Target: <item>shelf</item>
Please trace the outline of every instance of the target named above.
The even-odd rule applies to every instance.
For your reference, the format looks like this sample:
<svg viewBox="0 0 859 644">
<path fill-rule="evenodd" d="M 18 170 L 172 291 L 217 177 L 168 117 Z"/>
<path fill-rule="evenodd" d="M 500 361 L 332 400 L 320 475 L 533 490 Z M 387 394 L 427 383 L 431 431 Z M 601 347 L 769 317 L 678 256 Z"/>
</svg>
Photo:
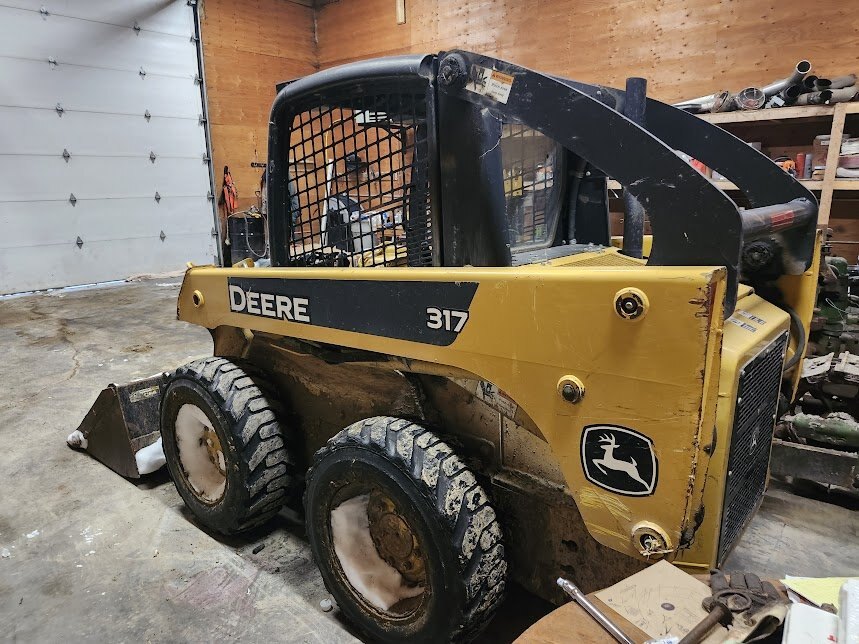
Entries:
<svg viewBox="0 0 859 644">
<path fill-rule="evenodd" d="M 835 106 L 823 105 L 825 106 L 800 106 L 729 112 L 710 114 L 698 114 L 699 118 L 714 124 L 745 123 L 763 121 L 776 121 L 804 118 L 826 119 L 833 117 Z"/>
</svg>

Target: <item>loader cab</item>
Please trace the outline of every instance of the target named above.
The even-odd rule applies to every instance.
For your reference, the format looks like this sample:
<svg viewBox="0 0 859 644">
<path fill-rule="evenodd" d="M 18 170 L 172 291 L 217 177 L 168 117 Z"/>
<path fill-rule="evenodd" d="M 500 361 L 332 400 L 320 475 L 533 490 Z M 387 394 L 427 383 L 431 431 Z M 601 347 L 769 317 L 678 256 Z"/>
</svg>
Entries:
<svg viewBox="0 0 859 644">
<path fill-rule="evenodd" d="M 478 266 L 506 267 L 538 263 L 611 245 L 607 177 L 617 180 L 645 209 L 653 234 L 648 266 L 726 266 L 729 278 L 724 310 L 726 316 L 733 312 L 739 279 L 756 286 L 785 275 L 800 275 L 809 268 L 813 254 L 816 201 L 808 190 L 759 153 L 721 129 L 660 102 L 646 99 L 646 128 L 624 117 L 627 95 L 623 91 L 545 75 L 489 57 L 455 50 L 437 55 L 392 57 L 354 63 L 326 70 L 281 86 L 270 118 L 268 175 L 269 235 L 273 266 L 387 267 Z M 743 193 L 751 207 L 745 210 L 677 155 L 681 150 L 731 179 Z M 743 253 L 752 242 L 756 251 Z"/>
<path fill-rule="evenodd" d="M 575 229 L 571 218 L 587 164 L 554 139 L 525 124 L 475 104 L 439 97 L 432 81 L 435 57 L 394 57 L 351 75 L 350 83 L 335 76 L 330 82 L 310 88 L 302 88 L 304 79 L 285 85 L 273 108 L 269 171 L 272 258 L 274 266 L 509 266 L 536 260 L 531 254 L 574 242 Z M 608 245 L 608 206 L 604 175 L 594 170 L 595 190 L 589 185 L 589 215 L 596 213 L 597 222 L 580 242 Z"/>
</svg>

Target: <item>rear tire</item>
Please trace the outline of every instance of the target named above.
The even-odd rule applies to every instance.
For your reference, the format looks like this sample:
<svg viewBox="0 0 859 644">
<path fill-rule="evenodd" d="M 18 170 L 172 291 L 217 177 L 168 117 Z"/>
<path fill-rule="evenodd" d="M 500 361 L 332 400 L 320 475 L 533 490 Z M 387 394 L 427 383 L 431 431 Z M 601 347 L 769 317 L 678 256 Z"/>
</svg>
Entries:
<svg viewBox="0 0 859 644">
<path fill-rule="evenodd" d="M 500 525 L 485 493 L 463 461 L 433 433 L 406 420 L 390 417 L 374 417 L 348 426 L 318 451 L 308 476 L 305 497 L 306 528 L 313 553 L 326 586 L 346 616 L 374 641 L 399 642 L 443 642 L 467 640 L 477 635 L 488 622 L 503 597 L 507 569 Z"/>
<path fill-rule="evenodd" d="M 232 534 L 258 526 L 274 516 L 289 499 L 296 482 L 294 462 L 286 447 L 284 432 L 280 420 L 283 416 L 280 405 L 273 395 L 266 392 L 264 383 L 245 368 L 225 358 L 213 357 L 192 362 L 177 369 L 168 382 L 161 406 L 161 432 L 168 469 L 179 493 L 188 507 L 201 524 L 219 533 Z"/>
</svg>

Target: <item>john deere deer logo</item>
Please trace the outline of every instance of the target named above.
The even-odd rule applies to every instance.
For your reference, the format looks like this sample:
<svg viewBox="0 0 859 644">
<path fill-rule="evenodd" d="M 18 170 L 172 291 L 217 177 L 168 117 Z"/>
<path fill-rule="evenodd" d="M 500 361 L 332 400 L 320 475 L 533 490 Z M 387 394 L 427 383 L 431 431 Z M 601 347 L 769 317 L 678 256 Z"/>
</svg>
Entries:
<svg viewBox="0 0 859 644">
<path fill-rule="evenodd" d="M 583 432 L 581 449 L 583 470 L 587 479 L 602 488 L 621 494 L 633 496 L 645 496 L 653 493 L 657 480 L 657 461 L 652 445 L 651 439 L 633 430 L 619 426 L 605 425 L 587 426 Z"/>
</svg>

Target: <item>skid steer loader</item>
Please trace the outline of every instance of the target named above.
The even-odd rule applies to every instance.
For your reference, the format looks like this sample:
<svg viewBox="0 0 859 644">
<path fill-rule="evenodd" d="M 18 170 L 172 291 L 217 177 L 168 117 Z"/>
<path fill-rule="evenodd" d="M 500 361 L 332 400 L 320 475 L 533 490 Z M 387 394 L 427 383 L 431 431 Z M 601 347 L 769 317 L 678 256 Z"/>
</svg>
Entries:
<svg viewBox="0 0 859 644">
<path fill-rule="evenodd" d="M 325 70 L 281 86 L 271 111 L 268 166 L 268 227 L 271 267 L 193 266 L 187 271 L 178 299 L 178 319 L 210 329 L 214 356 L 104 395 L 113 412 L 95 408 L 82 427 L 92 452 L 125 475 L 135 476 L 134 452 L 161 437 L 170 473 L 184 501 L 204 527 L 229 534 L 262 524 L 287 503 L 303 503 L 308 539 L 326 585 L 347 617 L 374 640 L 428 642 L 468 639 L 480 631 L 498 606 L 508 577 L 554 602 L 563 600 L 553 581 L 562 573 L 587 591 L 610 584 L 662 557 L 695 572 L 722 564 L 764 494 L 779 390 L 792 391 L 814 302 L 819 259 L 815 197 L 767 158 L 723 130 L 642 94 L 575 82 L 463 50 L 431 55 L 376 59 Z M 630 204 L 621 251 L 610 229 L 608 179 L 621 183 Z M 685 152 L 734 181 L 746 200 L 742 208 L 676 153 Z M 645 212 L 653 233 L 642 240 Z"/>
</svg>

